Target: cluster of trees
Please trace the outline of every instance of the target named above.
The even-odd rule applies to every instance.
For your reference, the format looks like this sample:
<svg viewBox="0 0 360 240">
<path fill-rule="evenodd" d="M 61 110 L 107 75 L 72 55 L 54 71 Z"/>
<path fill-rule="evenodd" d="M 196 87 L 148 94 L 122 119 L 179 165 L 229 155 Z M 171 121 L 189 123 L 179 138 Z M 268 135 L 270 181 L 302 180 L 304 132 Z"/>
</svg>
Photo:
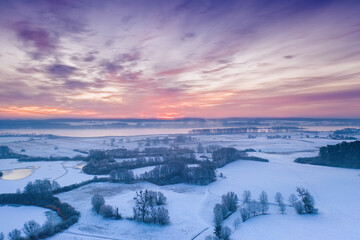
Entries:
<svg viewBox="0 0 360 240">
<path fill-rule="evenodd" d="M 80 155 L 79 155 L 72 157 L 53 156 L 47 157 L 34 157 L 22 155 L 22 156 L 18 158 L 18 161 L 25 162 L 42 161 L 86 161 L 87 159 L 87 157 Z"/>
<path fill-rule="evenodd" d="M 300 163 L 305 163 L 317 165 L 321 165 L 338 167 L 353 168 L 360 168 L 360 141 L 355 141 L 353 142 L 344 142 L 334 145 L 328 145 L 325 147 L 321 147 L 319 153 L 320 154 L 316 157 L 302 158 L 298 158 L 294 161 Z"/>
<path fill-rule="evenodd" d="M 0 170 L 0 178 L 1 176 L 2 178 L 3 174 Z"/>
<path fill-rule="evenodd" d="M 17 154 L 12 151 L 12 149 L 11 149 L 7 146 L 0 146 L 0 159 L 5 158 L 17 158 L 25 156 L 23 155 Z"/>
<path fill-rule="evenodd" d="M 214 216 L 214 224 L 215 222 L 214 235 L 212 236 L 208 236 L 207 235 L 206 240 L 227 240 L 230 238 L 231 232 L 230 228 L 222 226 L 222 222 L 233 213 L 237 210 L 239 200 L 237 196 L 234 192 L 228 192 L 227 194 L 223 195 L 222 196 L 222 202 L 215 205 L 213 210 Z"/>
<path fill-rule="evenodd" d="M 0 204 L 8 204 L 31 205 L 47 208 L 57 212 L 62 219 L 62 221 L 58 223 L 52 221 L 48 221 L 42 226 L 33 221 L 25 223 L 23 230 L 24 234 L 28 237 L 25 239 L 42 239 L 51 236 L 68 228 L 72 225 L 77 222 L 80 216 L 80 213 L 67 203 L 62 203 L 58 198 L 53 196 L 51 192 L 60 189 L 60 185 L 56 181 L 42 180 L 35 180 L 34 182 L 30 182 L 25 186 L 24 191 L 14 194 L 0 194 Z M 16 229 L 10 232 L 8 237 L 12 240 L 23 239 L 21 235 L 21 230 Z"/>
<path fill-rule="evenodd" d="M 291 139 L 291 135 L 268 135 L 267 138 L 270 139 L 278 139 L 282 138 L 283 139 L 287 139 L 287 138 Z"/>
<path fill-rule="evenodd" d="M 290 205 L 293 206 L 298 214 L 314 214 L 318 212 L 318 210 L 315 206 L 315 202 L 314 198 L 309 192 L 307 189 L 301 187 L 297 187 L 296 191 L 298 196 L 298 198 L 295 194 L 291 194 L 289 198 Z M 297 199 L 300 197 L 300 200 Z"/>
<path fill-rule="evenodd" d="M 156 137 L 154 138 L 146 138 L 145 140 L 143 139 L 138 141 L 139 148 L 140 147 L 144 145 L 147 146 L 163 144 L 168 145 L 170 141 L 170 138 L 167 136 L 163 138 Z"/>
<path fill-rule="evenodd" d="M 114 159 L 114 157 L 119 157 L 111 154 L 111 150 L 101 151 L 97 150 L 92 156 L 97 156 L 92 158 L 89 154 L 89 160 L 88 164 L 83 167 L 83 171 L 88 174 L 109 174 L 112 170 L 127 169 L 131 169 L 150 166 L 154 166 L 166 163 L 172 161 L 178 161 L 180 160 L 187 163 L 197 163 L 193 150 L 184 148 L 167 148 L 162 147 L 158 148 L 147 148 L 142 152 L 138 152 L 139 156 L 134 159 L 117 162 Z M 122 149 L 128 151 L 130 150 Z"/>
<path fill-rule="evenodd" d="M 131 183 L 135 180 L 135 177 L 133 172 L 129 170 L 123 169 L 120 169 L 116 170 L 112 170 L 110 173 L 110 181 L 114 182 L 118 182 Z"/>
<path fill-rule="evenodd" d="M 137 192 L 134 198 L 135 202 L 135 205 L 133 209 L 133 219 L 140 222 L 151 223 L 165 225 L 170 223 L 170 219 L 168 211 L 163 205 L 166 204 L 166 197 L 160 192 L 149 190 L 142 190 Z"/>
<path fill-rule="evenodd" d="M 242 206 L 240 209 L 240 213 L 243 221 L 244 222 L 250 218 L 262 214 L 262 215 L 267 214 L 269 207 L 268 196 L 266 192 L 262 191 L 259 196 L 258 201 L 251 199 L 251 192 L 247 190 L 246 189 L 243 193 Z"/>
<path fill-rule="evenodd" d="M 252 156 L 248 156 L 247 152 L 250 152 L 254 150 L 252 149 L 247 149 L 243 151 L 240 151 L 234 148 L 219 148 L 221 149 L 215 150 L 212 154 L 212 158 L 217 167 L 222 167 L 232 162 L 240 159 L 245 160 L 251 160 L 255 161 L 268 162 L 268 160 L 261 158 Z"/>
<path fill-rule="evenodd" d="M 139 179 L 148 181 L 155 184 L 161 185 L 183 183 L 188 183 L 201 185 L 205 185 L 210 183 L 216 180 L 215 168 L 213 164 L 207 161 L 199 162 L 198 166 L 190 167 L 183 162 L 177 161 L 171 162 L 156 167 L 152 170 L 141 175 Z"/>
<path fill-rule="evenodd" d="M 108 182 L 109 180 L 109 178 L 98 178 L 96 175 L 93 179 L 84 181 L 79 183 L 69 185 L 55 189 L 52 192 L 52 194 L 57 194 L 70 191 L 75 189 L 86 185 L 91 183 L 100 182 Z"/>
<path fill-rule="evenodd" d="M 28 182 L 24 189 L 24 193 L 26 194 L 37 195 L 41 196 L 42 195 L 51 195 L 53 191 L 60 188 L 60 184 L 56 181 L 55 180 L 51 181 L 47 179 L 43 179 L 45 180 L 36 180 L 33 182 Z"/>
<path fill-rule="evenodd" d="M 115 208 L 109 205 L 107 205 L 105 204 L 105 200 L 103 196 L 99 194 L 95 194 L 91 199 L 92 209 L 98 214 L 99 214 L 105 218 L 109 218 L 119 220 L 117 219 L 122 219 L 122 217 L 119 213 L 118 208 Z"/>
<path fill-rule="evenodd" d="M 88 159 L 92 159 L 99 160 L 111 158 L 133 158 L 139 156 L 139 152 L 138 149 L 130 150 L 129 150 L 125 148 L 116 148 L 118 149 L 99 150 L 90 150 L 89 152 Z"/>
</svg>

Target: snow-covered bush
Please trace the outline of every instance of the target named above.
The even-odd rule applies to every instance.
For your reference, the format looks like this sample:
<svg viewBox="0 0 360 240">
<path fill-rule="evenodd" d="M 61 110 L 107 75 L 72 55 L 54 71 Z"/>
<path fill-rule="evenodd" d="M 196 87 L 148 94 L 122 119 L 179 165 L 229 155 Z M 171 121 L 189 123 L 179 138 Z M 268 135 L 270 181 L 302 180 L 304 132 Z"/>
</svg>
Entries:
<svg viewBox="0 0 360 240">
<path fill-rule="evenodd" d="M 107 205 L 103 204 L 100 208 L 99 210 L 99 214 L 103 216 L 105 218 L 112 218 L 114 215 L 114 210 L 112 206 Z"/>
<path fill-rule="evenodd" d="M 105 201 L 103 196 L 99 194 L 95 194 L 91 199 L 91 202 L 93 210 L 98 214 L 99 214 L 100 208 L 101 206 L 105 204 Z"/>
<path fill-rule="evenodd" d="M 303 205 L 302 201 L 296 201 L 293 205 L 295 209 L 298 214 L 303 214 L 304 212 L 304 203 Z"/>
</svg>

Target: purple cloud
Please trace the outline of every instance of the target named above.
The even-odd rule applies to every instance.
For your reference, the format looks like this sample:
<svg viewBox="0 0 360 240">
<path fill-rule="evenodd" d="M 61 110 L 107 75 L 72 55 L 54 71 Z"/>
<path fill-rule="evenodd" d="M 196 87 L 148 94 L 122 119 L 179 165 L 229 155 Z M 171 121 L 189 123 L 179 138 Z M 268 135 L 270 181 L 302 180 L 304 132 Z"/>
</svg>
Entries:
<svg viewBox="0 0 360 240">
<path fill-rule="evenodd" d="M 25 21 L 20 21 L 12 24 L 10 28 L 15 31 L 17 38 L 27 47 L 32 47 L 36 49 L 32 53 L 34 58 L 38 58 L 42 55 L 47 54 L 55 50 L 56 46 L 56 39 L 51 36 L 49 32 L 42 28 L 32 26 L 29 22 Z"/>
<path fill-rule="evenodd" d="M 60 64 L 52 64 L 54 65 L 50 65 L 47 69 L 47 72 L 54 77 L 65 78 L 66 78 L 73 74 L 77 69 L 77 68 L 71 66 Z"/>
</svg>

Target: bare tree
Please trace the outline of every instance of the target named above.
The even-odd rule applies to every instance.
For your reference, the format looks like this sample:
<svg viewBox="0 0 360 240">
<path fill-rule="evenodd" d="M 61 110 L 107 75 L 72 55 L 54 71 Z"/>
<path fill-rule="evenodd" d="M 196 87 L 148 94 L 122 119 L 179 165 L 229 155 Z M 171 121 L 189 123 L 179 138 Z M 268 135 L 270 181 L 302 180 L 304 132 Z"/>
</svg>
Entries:
<svg viewBox="0 0 360 240">
<path fill-rule="evenodd" d="M 254 200 L 253 200 L 248 204 L 248 208 L 250 215 L 250 217 L 257 216 L 258 214 L 261 210 L 261 208 L 262 208 L 260 203 Z"/>
<path fill-rule="evenodd" d="M 264 191 L 262 191 L 259 196 L 259 200 L 261 207 L 261 211 L 263 215 L 267 212 L 269 208 L 268 197 L 266 192 Z"/>
<path fill-rule="evenodd" d="M 243 197 L 242 202 L 243 204 L 247 204 L 250 203 L 251 199 L 251 192 L 247 190 L 246 189 L 243 193 Z"/>
<path fill-rule="evenodd" d="M 276 203 L 283 202 L 284 199 L 283 198 L 282 194 L 279 192 L 276 193 L 274 198 Z"/>
<path fill-rule="evenodd" d="M 242 221 L 244 222 L 250 218 L 250 213 L 247 207 L 242 207 L 240 210 L 241 218 L 242 216 Z"/>
<path fill-rule="evenodd" d="M 24 224 L 23 231 L 27 237 L 28 236 L 31 239 L 36 239 L 39 233 L 40 229 L 40 225 L 36 222 L 34 220 L 30 220 L 32 221 L 29 221 Z"/>
<path fill-rule="evenodd" d="M 294 206 L 295 202 L 299 201 L 298 200 L 297 196 L 294 194 L 292 194 L 290 195 L 288 200 L 291 206 L 296 207 Z"/>
<path fill-rule="evenodd" d="M 230 238 L 231 233 L 231 229 L 228 227 L 226 226 L 222 228 L 221 231 L 221 239 L 224 240 L 229 240 Z"/>
<path fill-rule="evenodd" d="M 215 225 L 221 225 L 222 222 L 224 218 L 223 211 L 223 209 L 222 204 L 216 204 L 214 207 L 213 211 L 214 215 L 214 221 Z"/>
<path fill-rule="evenodd" d="M 281 214 L 284 214 L 286 210 L 286 205 L 284 204 L 284 200 L 282 194 L 279 192 L 278 191 L 275 195 L 275 202 L 277 202 L 279 207 L 279 212 L 280 210 Z"/>
<path fill-rule="evenodd" d="M 234 228 L 235 230 L 238 229 L 239 225 L 240 227 L 241 222 L 240 218 L 236 218 L 233 223 Z"/>
<path fill-rule="evenodd" d="M 282 213 L 280 214 L 284 214 L 286 210 L 286 206 L 283 201 L 280 201 L 279 204 L 279 211 Z"/>
<path fill-rule="evenodd" d="M 9 240 L 20 240 L 22 239 L 21 235 L 21 231 L 17 229 L 15 229 L 11 231 L 8 235 Z"/>
</svg>

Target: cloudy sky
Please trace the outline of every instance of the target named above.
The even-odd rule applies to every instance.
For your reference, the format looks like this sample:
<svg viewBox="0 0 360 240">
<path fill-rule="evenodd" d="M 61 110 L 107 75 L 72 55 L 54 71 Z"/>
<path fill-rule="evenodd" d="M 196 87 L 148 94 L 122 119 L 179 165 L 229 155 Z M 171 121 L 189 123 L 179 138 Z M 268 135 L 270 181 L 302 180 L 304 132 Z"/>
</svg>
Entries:
<svg viewBox="0 0 360 240">
<path fill-rule="evenodd" d="M 151 117 L 166 118 L 189 117 L 360 117 L 360 1 L 300 0 L 172 0 L 113 0 L 40 1 L 2 0 L 0 4 L 0 118 L 54 118 L 65 117 L 146 118 Z"/>
</svg>

